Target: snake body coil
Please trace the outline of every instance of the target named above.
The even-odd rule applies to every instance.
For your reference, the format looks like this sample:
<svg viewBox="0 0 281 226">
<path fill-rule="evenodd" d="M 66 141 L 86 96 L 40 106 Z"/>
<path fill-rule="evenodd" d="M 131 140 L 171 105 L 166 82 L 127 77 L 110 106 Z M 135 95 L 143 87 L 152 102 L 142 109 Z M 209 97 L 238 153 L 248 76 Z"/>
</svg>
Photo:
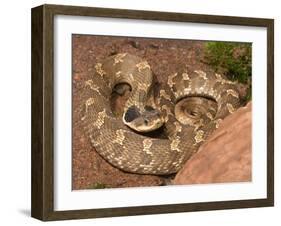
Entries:
<svg viewBox="0 0 281 226">
<path fill-rule="evenodd" d="M 144 60 L 128 53 L 121 53 L 110 57 L 95 66 L 96 72 L 94 78 L 85 82 L 88 97 L 83 104 L 84 115 L 81 119 L 83 123 L 86 133 L 90 138 L 92 144 L 100 155 L 113 165 L 122 170 L 142 174 L 169 174 L 177 172 L 190 157 L 206 139 L 219 125 L 222 119 L 239 107 L 239 96 L 234 83 L 224 79 L 221 75 L 214 73 L 207 73 L 201 70 L 194 71 L 182 70 L 168 76 L 167 84 L 162 86 L 155 98 L 150 95 L 153 88 L 153 75 L 149 64 Z M 123 120 L 115 116 L 110 108 L 109 99 L 115 86 L 121 83 L 129 84 L 131 88 L 131 94 L 126 103 Z M 138 127 L 134 122 L 148 112 L 148 118 L 152 115 L 155 120 L 154 126 L 156 129 L 163 125 L 167 135 L 167 139 L 153 138 L 136 132 Z"/>
</svg>

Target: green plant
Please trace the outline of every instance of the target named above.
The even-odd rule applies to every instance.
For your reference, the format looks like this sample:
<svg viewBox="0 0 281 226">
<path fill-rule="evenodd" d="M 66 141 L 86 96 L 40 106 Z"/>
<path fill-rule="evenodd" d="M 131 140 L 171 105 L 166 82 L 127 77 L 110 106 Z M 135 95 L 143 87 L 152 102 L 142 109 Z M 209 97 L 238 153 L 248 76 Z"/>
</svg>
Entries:
<svg viewBox="0 0 281 226">
<path fill-rule="evenodd" d="M 246 103 L 251 100 L 252 92 L 252 86 L 250 85 L 247 90 L 247 93 L 243 100 L 245 103 Z"/>
<path fill-rule="evenodd" d="M 88 189 L 102 189 L 107 188 L 109 187 L 105 184 L 97 182 L 98 183 L 91 184 L 93 185 L 88 186 Z"/>
<path fill-rule="evenodd" d="M 222 73 L 232 80 L 240 82 L 240 83 L 249 84 L 251 83 L 251 67 L 252 63 L 251 44 L 247 43 L 220 42 L 207 42 L 205 46 L 205 57 L 206 63 L 214 67 L 215 71 Z"/>
</svg>

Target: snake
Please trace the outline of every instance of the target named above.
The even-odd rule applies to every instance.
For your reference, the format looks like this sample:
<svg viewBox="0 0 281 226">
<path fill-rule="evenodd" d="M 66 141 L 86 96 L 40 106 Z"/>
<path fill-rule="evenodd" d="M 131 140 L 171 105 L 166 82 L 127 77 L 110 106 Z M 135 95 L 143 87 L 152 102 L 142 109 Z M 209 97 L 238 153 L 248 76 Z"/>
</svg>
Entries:
<svg viewBox="0 0 281 226">
<path fill-rule="evenodd" d="M 213 71 L 193 70 L 187 67 L 181 67 L 175 72 L 167 76 L 166 81 L 156 87 L 155 76 L 148 62 L 139 56 L 125 52 L 109 56 L 95 65 L 95 71 L 92 78 L 84 82 L 86 96 L 81 105 L 82 114 L 81 119 L 85 133 L 94 149 L 108 162 L 115 167 L 126 172 L 139 174 L 168 175 L 178 172 L 189 158 L 193 155 L 219 125 L 226 116 L 233 113 L 240 105 L 239 93 L 235 82 L 229 80 L 224 76 Z M 114 91 L 121 95 L 129 88 L 129 96 L 125 104 L 124 111 L 121 117 L 117 117 L 110 105 L 110 97 Z M 147 135 L 151 132 L 160 130 L 165 133 L 165 137 L 155 137 Z M 128 88 L 122 91 L 122 87 Z"/>
</svg>

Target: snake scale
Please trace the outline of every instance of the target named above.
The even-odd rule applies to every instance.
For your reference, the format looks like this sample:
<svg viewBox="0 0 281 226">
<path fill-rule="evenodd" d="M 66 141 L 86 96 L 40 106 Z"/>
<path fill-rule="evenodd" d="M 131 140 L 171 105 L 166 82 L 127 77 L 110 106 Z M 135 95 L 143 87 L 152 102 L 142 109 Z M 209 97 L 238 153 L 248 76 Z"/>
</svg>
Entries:
<svg viewBox="0 0 281 226">
<path fill-rule="evenodd" d="M 94 78 L 85 82 L 87 97 L 81 107 L 83 114 L 81 120 L 86 133 L 95 149 L 103 158 L 116 167 L 124 171 L 133 173 L 162 175 L 176 173 L 207 138 L 219 125 L 224 117 L 232 113 L 240 106 L 239 95 L 235 83 L 225 79 L 222 75 L 200 70 L 191 71 L 186 67 L 168 76 L 167 82 L 154 92 L 154 77 L 150 66 L 147 61 L 137 56 L 127 53 L 121 53 L 108 57 L 101 63 L 96 63 Z M 126 102 L 122 119 L 116 117 L 110 106 L 109 101 L 113 91 L 118 84 L 128 84 L 131 90 L 130 96 Z M 145 133 L 163 127 L 167 137 L 163 138 L 148 137 Z"/>
</svg>

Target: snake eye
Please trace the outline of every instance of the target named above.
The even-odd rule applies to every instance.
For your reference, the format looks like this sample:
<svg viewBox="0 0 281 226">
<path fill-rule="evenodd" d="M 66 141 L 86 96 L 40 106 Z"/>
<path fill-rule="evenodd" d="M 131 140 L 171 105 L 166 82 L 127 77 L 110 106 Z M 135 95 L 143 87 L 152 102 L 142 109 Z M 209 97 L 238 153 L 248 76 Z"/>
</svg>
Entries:
<svg viewBox="0 0 281 226">
<path fill-rule="evenodd" d="M 147 125 L 148 125 L 148 120 L 146 119 L 144 119 L 144 124 Z"/>
</svg>

